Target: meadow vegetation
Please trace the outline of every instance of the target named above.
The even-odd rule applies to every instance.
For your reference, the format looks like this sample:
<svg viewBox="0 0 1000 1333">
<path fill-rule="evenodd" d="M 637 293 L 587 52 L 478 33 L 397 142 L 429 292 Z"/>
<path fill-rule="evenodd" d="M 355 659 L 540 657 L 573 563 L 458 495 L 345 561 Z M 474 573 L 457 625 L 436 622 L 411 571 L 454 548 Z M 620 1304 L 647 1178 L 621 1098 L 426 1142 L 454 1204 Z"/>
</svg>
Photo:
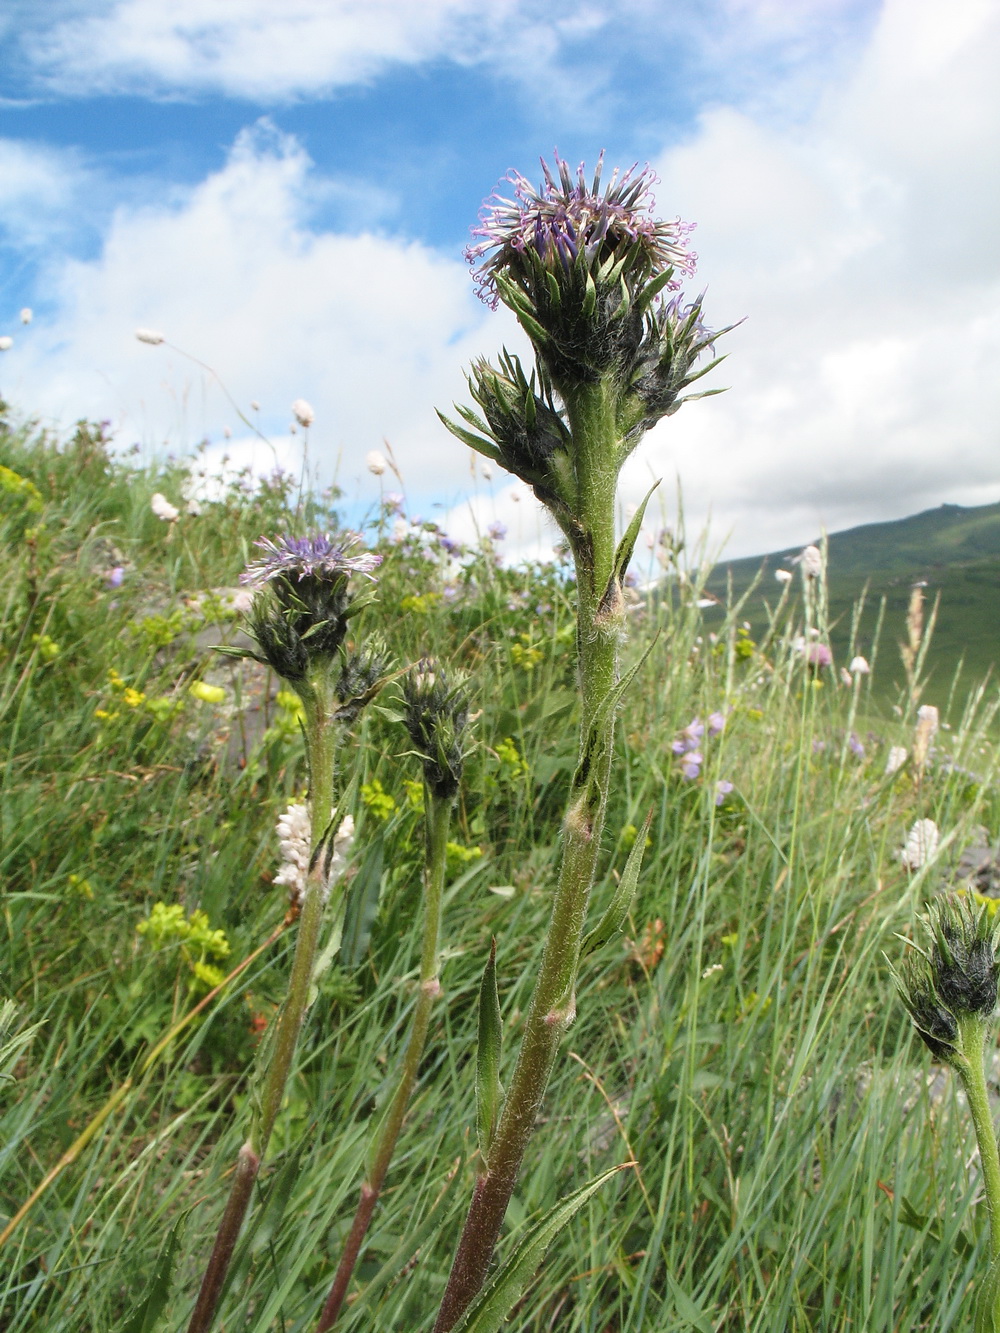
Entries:
<svg viewBox="0 0 1000 1333">
<path fill-rule="evenodd" d="M 840 676 L 856 644 L 826 667 L 802 652 L 802 580 L 767 626 L 749 633 L 739 601 L 706 622 L 699 591 L 708 567 L 685 568 L 682 553 L 666 574 L 676 595 L 630 591 L 630 665 L 642 661 L 618 717 L 616 766 L 592 919 L 597 920 L 650 813 L 639 889 L 624 931 L 582 961 L 576 1022 L 569 1028 L 506 1221 L 500 1253 L 555 1200 L 615 1163 L 631 1162 L 564 1226 L 507 1326 L 524 1332 L 966 1329 L 968 1292 L 989 1251 L 971 1130 L 952 1077 L 932 1064 L 893 993 L 889 971 L 926 900 L 951 881 L 963 847 L 1000 825 L 992 731 L 997 689 L 880 692 L 878 671 L 898 673 L 895 644 L 883 641 L 874 675 Z M 237 475 L 189 514 L 183 501 L 198 459 L 145 465 L 112 455 L 100 428 L 83 423 L 63 442 L 5 418 L 0 430 L 0 539 L 2 543 L 0 873 L 0 1013 L 0 1324 L 8 1332 L 183 1328 L 218 1222 L 256 1053 L 284 992 L 293 942 L 275 823 L 306 782 L 296 702 L 263 667 L 218 656 L 212 645 L 240 641 L 238 578 L 259 535 L 337 529 L 336 496 L 311 494 L 286 474 L 253 485 Z M 481 977 L 494 938 L 507 1052 L 515 1047 L 548 917 L 567 784 L 577 758 L 573 584 L 568 561 L 510 567 L 498 533 L 464 553 L 390 502 L 374 513 L 366 538 L 384 556 L 372 618 L 400 667 L 429 654 L 469 675 L 475 730 L 448 848 L 442 981 L 413 1101 L 344 1313 L 341 1328 L 430 1330 L 474 1173 L 476 1016 Z M 323 966 L 221 1312 L 226 1331 L 313 1329 L 355 1207 L 368 1131 L 415 1004 L 422 846 L 420 767 L 389 706 L 367 710 L 352 742 L 359 767 L 349 903 L 339 953 L 319 943 Z M 911 746 L 918 702 L 938 704 L 944 720 L 926 764 L 885 772 L 890 746 Z M 915 819 L 941 828 L 938 851 L 915 869 L 898 856 Z M 166 522 L 150 506 L 159 493 L 181 512 Z"/>
</svg>

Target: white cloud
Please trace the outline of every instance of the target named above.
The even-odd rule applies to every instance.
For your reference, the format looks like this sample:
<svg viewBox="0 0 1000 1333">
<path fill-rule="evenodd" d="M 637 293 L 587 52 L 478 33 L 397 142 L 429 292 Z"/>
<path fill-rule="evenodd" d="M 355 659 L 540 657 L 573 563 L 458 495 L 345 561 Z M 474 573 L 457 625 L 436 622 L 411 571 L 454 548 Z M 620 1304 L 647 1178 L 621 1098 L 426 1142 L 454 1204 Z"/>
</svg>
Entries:
<svg viewBox="0 0 1000 1333">
<path fill-rule="evenodd" d="M 996 434 L 1000 406 L 1000 251 L 1000 189 L 988 165 L 1000 157 L 1000 11 L 981 0 L 957 0 L 944 14 L 934 0 L 890 0 L 851 81 L 830 92 L 810 122 L 778 133 L 729 108 L 707 113 L 692 141 L 661 159 L 659 201 L 666 211 L 699 219 L 700 273 L 709 285 L 707 312 L 718 323 L 746 314 L 748 322 L 719 345 L 732 356 L 712 377 L 731 392 L 689 407 L 651 433 L 628 477 L 629 498 L 635 499 L 650 470 L 681 474 L 691 512 L 714 511 L 717 531 L 734 528 L 733 551 L 743 552 L 814 537 L 821 523 L 831 529 L 908 513 L 943 502 L 984 503 L 1000 499 L 1000 462 Z"/>
<path fill-rule="evenodd" d="M 452 490 L 457 446 L 439 424 L 432 410 L 464 392 L 463 366 L 510 324 L 493 320 L 475 300 L 465 264 L 422 246 L 368 234 L 315 233 L 308 225 L 313 199 L 321 187 L 302 148 L 264 124 L 240 136 L 226 165 L 181 199 L 117 210 L 99 256 L 92 260 L 59 260 L 42 281 L 55 312 L 36 321 L 5 360 L 5 393 L 27 411 L 42 404 L 49 417 L 64 422 L 85 414 L 111 420 L 123 438 L 187 449 L 206 434 L 216 439 L 227 425 L 238 438 L 244 430 L 215 377 L 174 350 L 178 348 L 209 365 L 246 413 L 256 398 L 265 427 L 284 437 L 294 398 L 305 397 L 317 408 L 309 453 L 328 478 L 337 465 L 347 485 L 364 473 L 363 456 L 387 436 L 398 450 L 410 487 L 421 493 L 430 485 Z M 161 331 L 172 346 L 151 347 L 134 339 L 137 326 Z"/>
<path fill-rule="evenodd" d="M 794 67 L 812 67 L 846 42 L 876 0 L 692 0 L 665 5 L 657 0 L 477 0 L 227 0 L 49 0 L 41 9 L 35 0 L 8 0 L 8 12 L 0 18 L 0 32 L 6 25 L 11 65 L 27 64 L 30 85 L 69 95 L 128 93 L 144 97 L 217 93 L 272 104 L 370 81 L 392 66 L 420 64 L 437 59 L 488 67 L 527 89 L 536 105 L 573 107 L 575 124 L 616 92 L 608 86 L 618 53 L 630 51 L 648 59 L 651 50 L 662 50 L 665 65 L 680 63 L 717 86 L 721 72 L 730 96 L 741 96 L 750 89 L 770 95 Z M 600 33 L 600 44 L 588 50 L 586 43 Z M 775 60 L 783 76 L 775 79 Z"/>
</svg>

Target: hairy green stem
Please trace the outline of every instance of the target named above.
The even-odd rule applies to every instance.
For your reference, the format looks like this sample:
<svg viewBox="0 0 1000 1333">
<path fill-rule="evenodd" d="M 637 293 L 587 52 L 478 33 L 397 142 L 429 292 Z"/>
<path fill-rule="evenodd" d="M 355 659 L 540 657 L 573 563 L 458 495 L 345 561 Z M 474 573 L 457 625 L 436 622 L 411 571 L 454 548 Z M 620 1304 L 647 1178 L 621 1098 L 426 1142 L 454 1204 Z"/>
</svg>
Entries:
<svg viewBox="0 0 1000 1333">
<path fill-rule="evenodd" d="M 575 984 L 589 898 L 596 872 L 605 817 L 613 750 L 614 710 L 607 705 L 619 677 L 620 650 L 626 630 L 622 591 L 614 580 L 614 508 L 619 448 L 615 423 L 613 386 L 602 383 L 564 394 L 573 437 L 577 483 L 576 512 L 581 529 L 570 537 L 576 564 L 578 600 L 578 664 L 581 716 L 579 760 L 562 829 L 562 861 L 541 961 L 518 1057 L 487 1159 L 480 1172 L 433 1333 L 449 1333 L 482 1286 L 563 1035 L 575 1017 Z"/>
<path fill-rule="evenodd" d="M 1000 1258 L 1000 1155 L 988 1096 L 984 1065 L 983 1050 L 985 1025 L 979 1016 L 959 1017 L 962 1049 L 967 1053 L 966 1060 L 959 1070 L 966 1092 L 979 1148 L 989 1217 L 991 1259 Z"/>
<path fill-rule="evenodd" d="M 433 1004 L 441 990 L 438 976 L 440 923 L 453 797 L 432 797 L 425 781 L 426 846 L 425 894 L 419 988 L 397 1083 L 376 1132 L 357 1210 L 329 1293 L 317 1325 L 316 1333 L 324 1333 L 332 1327 L 340 1311 L 390 1164 L 416 1080 L 429 1026 Z"/>
<path fill-rule="evenodd" d="M 322 865 L 318 865 L 307 878 L 292 969 L 284 1003 L 276 1025 L 271 1051 L 249 1137 L 240 1150 L 229 1196 L 186 1333 L 209 1333 L 236 1244 L 253 1195 L 253 1188 L 281 1105 L 307 1003 L 326 898 Z M 332 815 L 336 727 L 325 711 L 325 694 L 318 690 L 305 702 L 310 765 L 311 850 L 315 852 Z"/>
</svg>

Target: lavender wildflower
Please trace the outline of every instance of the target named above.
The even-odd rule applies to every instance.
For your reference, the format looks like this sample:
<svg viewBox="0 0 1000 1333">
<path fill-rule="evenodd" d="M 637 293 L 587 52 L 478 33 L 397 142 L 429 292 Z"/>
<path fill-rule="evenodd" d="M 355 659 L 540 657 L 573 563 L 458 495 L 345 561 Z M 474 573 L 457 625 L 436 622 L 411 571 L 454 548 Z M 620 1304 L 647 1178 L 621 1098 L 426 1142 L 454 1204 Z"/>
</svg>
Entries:
<svg viewBox="0 0 1000 1333">
<path fill-rule="evenodd" d="M 865 749 L 863 744 L 855 732 L 851 732 L 848 738 L 848 747 L 857 758 L 862 759 L 865 757 Z"/>
<path fill-rule="evenodd" d="M 715 711 L 709 715 L 707 720 L 709 736 L 714 737 L 720 735 L 724 730 L 726 723 L 725 715 L 719 711 Z"/>
<path fill-rule="evenodd" d="M 727 795 L 731 793 L 734 789 L 734 785 L 730 780 L 722 779 L 716 783 L 715 793 L 715 803 L 718 806 L 723 804 Z"/>
<path fill-rule="evenodd" d="M 687 780 L 696 780 L 700 775 L 703 760 L 703 756 L 700 751 L 695 750 L 688 752 L 682 756 L 680 767 L 681 774 Z"/>
<path fill-rule="evenodd" d="M 506 538 L 508 529 L 503 523 L 498 521 L 491 524 L 487 530 L 487 534 L 492 541 L 497 542 L 502 541 Z"/>
</svg>

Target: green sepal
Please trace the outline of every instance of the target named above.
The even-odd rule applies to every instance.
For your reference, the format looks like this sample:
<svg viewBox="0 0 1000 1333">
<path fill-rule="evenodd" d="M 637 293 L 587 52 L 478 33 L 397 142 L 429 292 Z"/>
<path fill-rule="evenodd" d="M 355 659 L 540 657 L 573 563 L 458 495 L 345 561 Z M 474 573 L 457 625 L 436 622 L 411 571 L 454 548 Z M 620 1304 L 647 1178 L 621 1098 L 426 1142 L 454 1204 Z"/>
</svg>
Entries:
<svg viewBox="0 0 1000 1333">
<path fill-rule="evenodd" d="M 210 645 L 208 650 L 235 659 L 251 659 L 265 666 L 269 666 L 267 659 L 248 648 L 231 645 Z"/>
<path fill-rule="evenodd" d="M 502 465 L 500 453 L 491 442 L 473 434 L 449 419 L 437 409 L 438 417 L 447 430 L 466 445 L 493 462 Z"/>
<path fill-rule="evenodd" d="M 672 267 L 665 270 L 644 284 L 636 299 L 636 309 L 641 312 L 648 308 L 657 295 L 666 287 L 673 277 L 674 270 Z"/>
<path fill-rule="evenodd" d="M 500 1268 L 468 1308 L 453 1329 L 453 1333 L 497 1333 L 536 1271 L 550 1243 L 589 1199 L 612 1177 L 633 1164 L 625 1163 L 603 1173 L 560 1201 L 533 1225 Z"/>
<path fill-rule="evenodd" d="M 614 558 L 613 577 L 622 584 L 630 564 L 647 505 L 653 493 L 660 484 L 659 478 L 653 484 L 642 501 L 617 547 Z"/>
<path fill-rule="evenodd" d="M 480 1153 L 484 1162 L 488 1162 L 488 1154 L 493 1138 L 503 1092 L 499 1077 L 502 1046 L 502 1020 L 498 995 L 496 965 L 496 937 L 491 940 L 490 955 L 483 974 L 479 997 L 477 1062 L 476 1070 L 477 1130 Z"/>
<path fill-rule="evenodd" d="M 610 904 L 597 925 L 585 936 L 581 950 L 581 956 L 585 956 L 610 941 L 621 929 L 629 913 L 634 899 L 643 858 L 646 840 L 654 812 L 650 810 L 628 856 L 622 875 Z"/>
<path fill-rule="evenodd" d="M 584 298 L 582 305 L 582 313 L 585 318 L 591 317 L 596 309 L 597 299 L 597 289 L 592 275 L 588 270 L 586 278 L 586 286 Z"/>
</svg>

